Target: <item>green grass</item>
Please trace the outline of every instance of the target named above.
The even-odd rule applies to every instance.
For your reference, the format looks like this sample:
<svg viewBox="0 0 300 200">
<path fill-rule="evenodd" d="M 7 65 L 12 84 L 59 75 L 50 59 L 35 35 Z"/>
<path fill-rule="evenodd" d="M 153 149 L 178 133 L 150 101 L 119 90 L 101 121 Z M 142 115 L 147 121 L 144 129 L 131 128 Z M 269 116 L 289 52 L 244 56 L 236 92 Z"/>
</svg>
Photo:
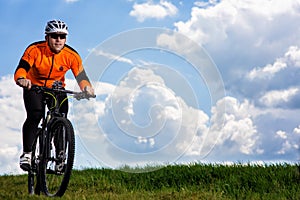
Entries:
<svg viewBox="0 0 300 200">
<path fill-rule="evenodd" d="M 193 164 L 195 165 L 180 165 L 163 167 L 151 172 L 145 173 L 129 173 L 122 170 L 98 169 L 74 170 L 67 190 L 65 194 L 61 199 L 133 199 L 167 199 L 184 199 L 217 199 L 282 199 L 295 200 L 300 198 L 300 183 L 299 166 L 285 164 L 260 166 L 258 165 L 236 165 L 230 166 Z M 0 176 L 0 199 L 49 199 L 44 196 L 31 196 L 27 194 L 27 175 L 13 176 Z M 130 169 L 133 171 L 140 171 L 146 169 Z"/>
</svg>

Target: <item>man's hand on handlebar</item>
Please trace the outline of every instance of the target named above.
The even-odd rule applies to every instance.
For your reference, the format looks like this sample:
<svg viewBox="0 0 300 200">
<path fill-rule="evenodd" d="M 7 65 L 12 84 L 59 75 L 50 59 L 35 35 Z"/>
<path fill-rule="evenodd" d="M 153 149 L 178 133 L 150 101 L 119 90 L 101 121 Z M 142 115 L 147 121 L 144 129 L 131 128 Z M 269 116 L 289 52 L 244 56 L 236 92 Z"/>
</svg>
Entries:
<svg viewBox="0 0 300 200">
<path fill-rule="evenodd" d="M 84 89 L 84 93 L 85 91 L 87 95 L 92 97 L 95 96 L 94 91 L 94 89 L 92 87 L 88 86 L 87 85 Z"/>
<path fill-rule="evenodd" d="M 23 78 L 20 78 L 17 80 L 17 84 L 21 87 L 28 89 L 28 90 L 32 88 L 31 87 L 32 85 L 31 80 Z"/>
</svg>

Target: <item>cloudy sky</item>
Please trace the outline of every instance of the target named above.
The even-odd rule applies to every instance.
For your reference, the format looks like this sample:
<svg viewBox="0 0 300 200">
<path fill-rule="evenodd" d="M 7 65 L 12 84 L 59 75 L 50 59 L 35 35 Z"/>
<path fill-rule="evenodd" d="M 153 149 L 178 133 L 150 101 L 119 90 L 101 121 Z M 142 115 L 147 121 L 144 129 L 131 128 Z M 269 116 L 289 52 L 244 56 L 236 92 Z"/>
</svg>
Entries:
<svg viewBox="0 0 300 200">
<path fill-rule="evenodd" d="M 80 53 L 97 93 L 97 98 L 89 101 L 71 101 L 70 118 L 73 122 L 76 133 L 76 168 L 95 167 L 108 167 L 115 168 L 126 164 L 134 166 L 146 164 L 205 162 L 298 162 L 300 158 L 299 150 L 300 138 L 300 93 L 298 77 L 300 71 L 300 0 L 214 0 L 192 1 L 170 0 L 124 0 L 100 1 L 66 0 L 44 1 L 13 0 L 0 2 L 1 39 L 0 94 L 0 130 L 0 174 L 15 174 L 22 173 L 18 166 L 19 155 L 22 151 L 21 129 L 25 116 L 22 99 L 22 91 L 13 81 L 13 73 L 25 48 L 32 42 L 44 39 L 44 28 L 47 21 L 53 19 L 63 19 L 69 26 L 68 43 Z M 72 74 L 68 73 L 67 88 L 76 89 Z"/>
</svg>

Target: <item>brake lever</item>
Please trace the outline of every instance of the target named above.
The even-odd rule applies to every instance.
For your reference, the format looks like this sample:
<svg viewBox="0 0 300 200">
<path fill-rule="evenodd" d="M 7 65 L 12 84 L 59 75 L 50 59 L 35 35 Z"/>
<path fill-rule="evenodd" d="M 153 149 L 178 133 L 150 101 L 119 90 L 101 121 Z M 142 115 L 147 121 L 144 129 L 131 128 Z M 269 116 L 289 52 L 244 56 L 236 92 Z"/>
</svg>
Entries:
<svg viewBox="0 0 300 200">
<path fill-rule="evenodd" d="M 87 92 L 81 92 L 76 94 L 73 96 L 77 99 L 76 100 L 86 99 L 89 100 L 91 98 L 96 98 L 96 95 L 88 95 Z"/>
<path fill-rule="evenodd" d="M 82 93 L 78 93 L 74 95 L 75 99 L 79 101 L 80 100 L 84 98 L 84 94 L 81 92 Z"/>
</svg>

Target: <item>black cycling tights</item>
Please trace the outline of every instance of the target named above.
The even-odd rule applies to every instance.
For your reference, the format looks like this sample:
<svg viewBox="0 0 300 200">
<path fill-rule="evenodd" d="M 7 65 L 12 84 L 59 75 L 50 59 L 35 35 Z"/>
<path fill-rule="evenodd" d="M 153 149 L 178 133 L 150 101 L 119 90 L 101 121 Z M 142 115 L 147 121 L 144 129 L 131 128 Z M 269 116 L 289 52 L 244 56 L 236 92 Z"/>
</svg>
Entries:
<svg viewBox="0 0 300 200">
<path fill-rule="evenodd" d="M 26 152 L 31 152 L 32 146 L 33 141 L 38 128 L 38 126 L 43 116 L 45 109 L 43 105 L 43 100 L 45 96 L 49 97 L 47 101 L 47 103 L 48 107 L 52 105 L 53 101 L 53 97 L 40 93 L 36 93 L 35 91 L 24 89 L 23 92 L 23 96 L 25 108 L 27 113 L 27 117 L 23 125 L 23 151 Z M 67 117 L 68 109 L 68 101 L 65 101 L 60 108 L 60 112 L 65 114 Z M 66 94 L 62 94 L 58 100 L 58 103 L 62 101 L 62 100 L 66 98 Z"/>
</svg>

